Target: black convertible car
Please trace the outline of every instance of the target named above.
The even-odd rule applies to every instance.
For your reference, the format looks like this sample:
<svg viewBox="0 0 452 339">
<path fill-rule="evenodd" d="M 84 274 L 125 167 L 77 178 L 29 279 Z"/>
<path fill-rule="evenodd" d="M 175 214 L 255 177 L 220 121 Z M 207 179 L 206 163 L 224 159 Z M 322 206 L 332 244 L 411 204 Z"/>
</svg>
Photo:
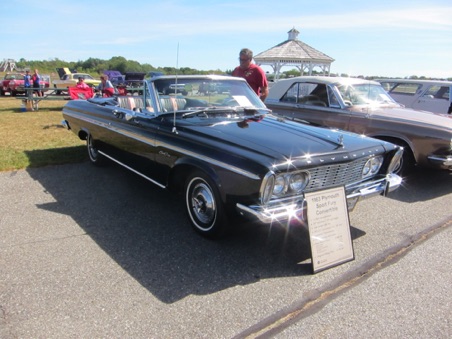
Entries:
<svg viewBox="0 0 452 339">
<path fill-rule="evenodd" d="M 324 190 L 335 187 L 343 187 L 350 211 L 359 199 L 387 193 L 400 186 L 402 179 L 393 173 L 399 165 L 403 150 L 394 144 L 343 131 L 313 127 L 273 116 L 242 78 L 208 75 L 202 76 L 158 76 L 142 82 L 142 95 L 69 101 L 63 108 L 63 124 L 86 142 L 90 161 L 97 165 L 112 160 L 161 187 L 183 193 L 189 218 L 195 230 L 205 236 L 214 237 L 222 235 L 232 223 L 227 221 L 234 214 L 267 223 L 287 221 L 296 218 L 305 220 L 307 207 L 304 197 L 304 193 Z"/>
</svg>

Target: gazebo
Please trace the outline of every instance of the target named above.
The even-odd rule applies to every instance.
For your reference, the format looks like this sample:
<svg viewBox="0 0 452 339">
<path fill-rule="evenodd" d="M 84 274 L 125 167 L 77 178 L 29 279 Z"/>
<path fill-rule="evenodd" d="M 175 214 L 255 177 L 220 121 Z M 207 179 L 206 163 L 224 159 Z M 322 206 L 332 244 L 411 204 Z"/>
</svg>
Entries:
<svg viewBox="0 0 452 339">
<path fill-rule="evenodd" d="M 12 59 L 5 59 L 1 62 L 0 63 L 0 72 L 7 72 L 9 68 L 10 71 L 14 71 L 14 70 L 16 67 L 15 61 Z"/>
<path fill-rule="evenodd" d="M 278 80 L 280 76 L 280 71 L 283 66 L 294 66 L 300 70 L 300 75 L 304 75 L 304 73 L 311 75 L 315 67 L 319 67 L 323 73 L 323 75 L 329 75 L 330 71 L 330 66 L 334 59 L 308 45 L 297 38 L 300 32 L 293 28 L 288 33 L 288 40 L 285 41 L 269 49 L 254 56 L 255 63 L 259 65 L 268 65 L 272 67 L 274 75 L 274 81 Z"/>
</svg>

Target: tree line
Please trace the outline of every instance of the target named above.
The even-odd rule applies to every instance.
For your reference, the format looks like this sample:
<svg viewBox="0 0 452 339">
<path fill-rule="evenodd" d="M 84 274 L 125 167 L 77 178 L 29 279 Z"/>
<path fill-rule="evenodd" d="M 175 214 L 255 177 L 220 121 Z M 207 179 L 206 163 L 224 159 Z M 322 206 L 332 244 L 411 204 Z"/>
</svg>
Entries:
<svg viewBox="0 0 452 339">
<path fill-rule="evenodd" d="M 232 73 L 232 70 L 226 72 L 219 70 L 210 70 L 206 71 L 198 70 L 187 67 L 182 67 L 177 69 L 174 67 L 155 67 L 149 64 L 142 64 L 133 60 L 128 60 L 123 57 L 117 56 L 107 60 L 96 58 L 90 58 L 84 61 L 68 62 L 57 58 L 49 60 L 27 60 L 23 58 L 16 62 L 16 68 L 23 71 L 28 70 L 38 69 L 41 74 L 48 74 L 55 73 L 57 68 L 67 67 L 80 73 L 87 73 L 95 77 L 97 77 L 107 70 L 115 70 L 124 74 L 127 72 L 143 72 L 147 74 L 150 72 L 160 72 L 167 75 L 174 74 L 228 74 Z"/>
<path fill-rule="evenodd" d="M 87 73 L 95 77 L 97 77 L 107 70 L 117 70 L 123 74 L 127 72 L 143 72 L 147 74 L 150 72 L 160 72 L 167 75 L 177 74 L 181 75 L 200 74 L 216 74 L 231 75 L 233 70 L 222 71 L 218 69 L 205 71 L 186 67 L 177 68 L 173 67 L 155 67 L 147 63 L 143 64 L 133 60 L 129 60 L 120 56 L 115 56 L 108 60 L 96 58 L 90 58 L 84 61 L 68 62 L 57 58 L 49 60 L 28 60 L 21 58 L 16 64 L 17 70 L 21 71 L 38 69 L 41 74 L 56 74 L 56 68 L 66 67 L 73 70 L 74 69 L 81 73 Z M 281 73 L 281 78 L 300 76 L 300 71 L 296 69 L 292 69 Z M 387 76 L 361 76 L 357 77 L 371 80 L 381 78 L 391 78 Z M 428 79 L 439 80 L 437 79 L 414 75 L 406 78 L 411 79 Z M 345 74 L 331 73 L 331 76 L 343 76 L 348 77 L 349 75 Z M 321 75 L 323 74 L 314 70 L 312 75 Z M 267 74 L 269 80 L 273 80 L 273 74 Z M 452 81 L 452 77 L 447 79 L 440 79 Z"/>
</svg>

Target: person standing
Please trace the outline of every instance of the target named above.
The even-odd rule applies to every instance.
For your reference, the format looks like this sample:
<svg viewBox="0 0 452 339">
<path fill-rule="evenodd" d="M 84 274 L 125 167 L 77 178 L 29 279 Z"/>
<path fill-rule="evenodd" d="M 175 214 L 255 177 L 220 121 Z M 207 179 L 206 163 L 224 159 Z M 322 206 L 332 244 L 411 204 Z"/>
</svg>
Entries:
<svg viewBox="0 0 452 339">
<path fill-rule="evenodd" d="M 24 76 L 24 84 L 25 94 L 28 96 L 32 96 L 32 91 L 27 89 L 31 88 L 31 78 L 32 78 L 29 70 L 26 70 L 26 72 Z"/>
<path fill-rule="evenodd" d="M 30 71 L 28 70 L 26 70 L 26 72 L 24 76 L 24 87 L 26 88 L 30 88 L 31 86 L 31 78 Z"/>
<path fill-rule="evenodd" d="M 29 90 L 31 87 L 31 81 L 32 83 L 30 72 L 29 70 L 26 70 L 26 72 L 24 76 L 24 85 L 25 95 L 30 99 L 24 100 L 25 106 L 27 111 L 33 111 L 33 105 L 32 100 L 30 100 L 33 94 L 31 90 Z"/>
<path fill-rule="evenodd" d="M 41 78 L 38 72 L 38 69 L 35 69 L 32 78 L 33 88 L 37 90 L 35 91 L 39 97 L 43 96 L 43 94 L 40 87 Z"/>
<path fill-rule="evenodd" d="M 263 102 L 268 94 L 268 82 L 265 73 L 259 65 L 252 63 L 253 56 L 253 52 L 248 48 L 244 48 L 239 52 L 239 57 L 240 65 L 236 67 L 232 73 L 233 76 L 240 77 L 244 78 L 260 98 Z"/>
</svg>

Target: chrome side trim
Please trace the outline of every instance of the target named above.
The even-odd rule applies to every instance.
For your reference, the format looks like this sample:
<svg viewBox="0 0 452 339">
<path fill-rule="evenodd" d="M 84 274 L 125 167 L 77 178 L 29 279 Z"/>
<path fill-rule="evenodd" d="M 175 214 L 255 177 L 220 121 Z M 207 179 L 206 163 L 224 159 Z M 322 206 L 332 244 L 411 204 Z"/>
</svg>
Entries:
<svg viewBox="0 0 452 339">
<path fill-rule="evenodd" d="M 193 158 L 199 159 L 211 164 L 228 170 L 247 177 L 254 180 L 260 180 L 259 176 L 255 174 L 237 167 L 228 164 L 209 157 L 207 157 L 201 154 L 193 152 L 183 148 L 173 146 L 168 144 L 160 143 L 160 145 L 166 149 L 169 149 L 173 151 L 187 155 Z"/>
<path fill-rule="evenodd" d="M 138 171 L 128 166 L 114 158 L 110 156 L 102 151 L 99 150 L 98 152 L 107 158 L 113 161 L 131 171 L 147 180 L 156 185 L 162 188 L 166 188 L 166 186 L 159 183 L 145 175 Z"/>
<path fill-rule="evenodd" d="M 62 126 L 68 130 L 70 130 L 69 124 L 67 120 L 62 120 L 61 122 Z"/>
<path fill-rule="evenodd" d="M 256 174 L 245 170 L 235 166 L 230 165 L 226 163 L 203 155 L 198 153 L 193 152 L 183 148 L 174 146 L 166 143 L 158 142 L 158 143 L 154 140 L 147 138 L 140 137 L 140 134 L 130 132 L 126 130 L 113 127 L 110 123 L 103 123 L 97 120 L 92 119 L 88 118 L 82 119 L 79 114 L 74 114 L 70 112 L 66 111 L 63 113 L 74 118 L 106 129 L 122 135 L 154 148 L 161 147 L 194 158 L 203 160 L 203 161 L 222 168 L 226 169 L 230 171 L 247 177 L 254 180 L 260 180 L 260 177 Z"/>
<path fill-rule="evenodd" d="M 452 155 L 444 156 L 430 155 L 429 157 L 428 155 L 428 160 L 434 165 L 441 168 L 446 168 L 452 167 Z"/>
</svg>

